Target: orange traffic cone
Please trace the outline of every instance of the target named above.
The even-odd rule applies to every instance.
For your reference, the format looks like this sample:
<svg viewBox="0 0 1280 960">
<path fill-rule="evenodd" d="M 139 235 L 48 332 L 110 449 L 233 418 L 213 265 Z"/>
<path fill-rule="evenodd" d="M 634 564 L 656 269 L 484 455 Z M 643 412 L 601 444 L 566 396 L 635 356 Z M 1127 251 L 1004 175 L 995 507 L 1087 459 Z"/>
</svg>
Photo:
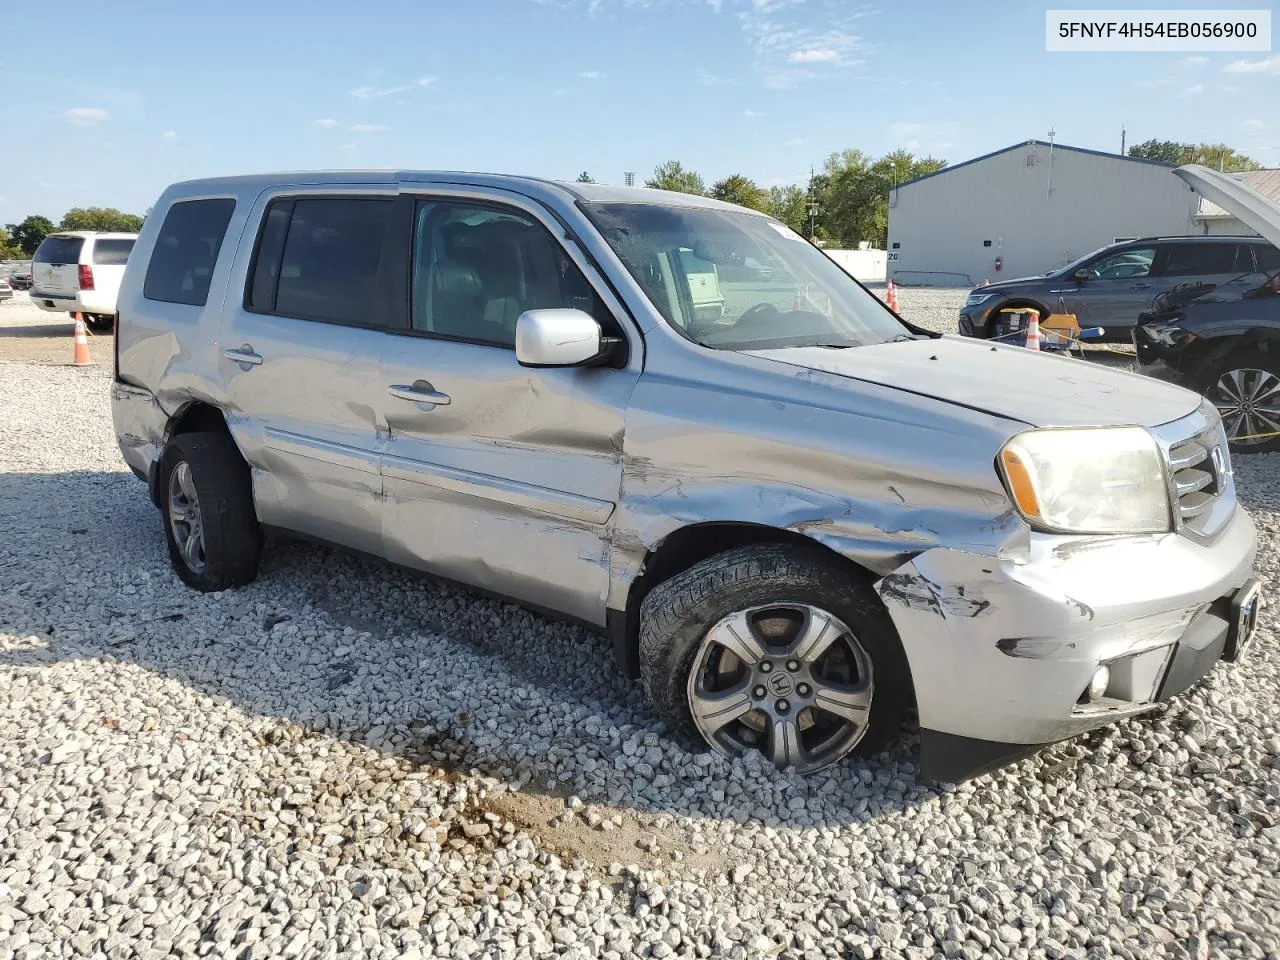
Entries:
<svg viewBox="0 0 1280 960">
<path fill-rule="evenodd" d="M 1037 310 L 1031 310 L 1030 313 L 1024 346 L 1029 349 L 1039 351 L 1041 343 L 1039 324 L 1039 315 Z"/>
<path fill-rule="evenodd" d="M 895 282 L 891 279 L 887 281 L 886 303 L 893 312 L 900 313 L 899 308 Z"/>
<path fill-rule="evenodd" d="M 793 312 L 799 312 L 803 309 L 804 303 L 804 296 L 799 286 L 797 286 L 793 306 Z"/>
<path fill-rule="evenodd" d="M 77 366 L 94 365 L 90 352 L 88 341 L 87 328 L 82 314 L 75 314 L 76 322 L 74 337 L 74 352 L 72 365 Z"/>
</svg>

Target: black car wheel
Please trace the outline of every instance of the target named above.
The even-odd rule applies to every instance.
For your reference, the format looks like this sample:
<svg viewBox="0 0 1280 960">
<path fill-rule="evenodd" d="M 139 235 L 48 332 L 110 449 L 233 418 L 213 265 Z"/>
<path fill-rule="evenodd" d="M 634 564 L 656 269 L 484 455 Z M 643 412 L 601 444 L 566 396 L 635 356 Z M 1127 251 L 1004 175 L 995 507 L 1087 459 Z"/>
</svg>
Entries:
<svg viewBox="0 0 1280 960">
<path fill-rule="evenodd" d="M 1219 409 L 1232 453 L 1250 453 L 1280 450 L 1280 355 L 1258 350 L 1244 350 L 1229 355 L 1210 365 L 1203 371 L 1200 381 L 1202 392 Z"/>
</svg>

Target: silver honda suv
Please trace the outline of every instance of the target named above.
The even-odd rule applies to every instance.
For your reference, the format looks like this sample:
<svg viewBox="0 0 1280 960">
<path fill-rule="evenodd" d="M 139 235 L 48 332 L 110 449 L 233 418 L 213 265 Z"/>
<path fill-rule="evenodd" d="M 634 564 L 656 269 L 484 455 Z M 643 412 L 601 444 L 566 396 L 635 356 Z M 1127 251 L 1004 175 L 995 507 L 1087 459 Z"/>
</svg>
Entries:
<svg viewBox="0 0 1280 960">
<path fill-rule="evenodd" d="M 1072 360 L 932 334 L 899 319 L 816 248 L 773 219 L 739 207 L 675 193 L 458 173 L 386 172 L 261 176 L 185 182 L 166 189 L 140 235 L 120 292 L 113 412 L 123 457 L 151 489 L 176 574 L 196 590 L 221 591 L 255 579 L 265 530 L 275 528 L 387 558 L 608 632 L 621 668 L 640 677 L 656 709 L 692 737 L 729 756 L 753 750 L 802 773 L 875 749 L 918 718 L 925 777 L 958 780 L 1096 726 L 1151 709 L 1246 649 L 1258 611 L 1254 524 L 1238 505 L 1223 431 L 1215 409 L 1185 389 Z M 716 264 L 723 309 L 703 311 L 691 282 Z"/>
</svg>

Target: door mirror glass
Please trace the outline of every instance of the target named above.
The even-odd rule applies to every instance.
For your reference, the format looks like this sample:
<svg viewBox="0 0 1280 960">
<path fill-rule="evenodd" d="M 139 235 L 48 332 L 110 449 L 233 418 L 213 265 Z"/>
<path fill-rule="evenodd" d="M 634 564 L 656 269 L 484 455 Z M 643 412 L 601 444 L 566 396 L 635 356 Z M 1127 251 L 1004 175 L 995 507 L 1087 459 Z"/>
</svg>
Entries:
<svg viewBox="0 0 1280 960">
<path fill-rule="evenodd" d="M 585 365 L 601 359 L 606 345 L 599 323 L 588 314 L 580 310 L 569 308 L 529 309 L 518 316 L 515 332 L 515 351 L 518 362 L 523 366 L 536 367 L 561 367 Z"/>
</svg>

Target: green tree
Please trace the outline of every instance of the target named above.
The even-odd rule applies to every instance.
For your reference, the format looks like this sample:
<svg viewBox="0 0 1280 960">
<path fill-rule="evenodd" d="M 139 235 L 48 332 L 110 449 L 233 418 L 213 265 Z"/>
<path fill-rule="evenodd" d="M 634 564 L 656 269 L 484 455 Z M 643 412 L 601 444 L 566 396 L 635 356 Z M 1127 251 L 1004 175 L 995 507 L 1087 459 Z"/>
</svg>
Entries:
<svg viewBox="0 0 1280 960">
<path fill-rule="evenodd" d="M 0 260 L 19 260 L 25 258 L 25 254 L 20 246 L 12 241 L 8 230 L 0 227 Z"/>
<path fill-rule="evenodd" d="M 716 199 L 740 205 L 754 210 L 767 210 L 768 194 L 754 183 L 750 178 L 740 174 L 733 174 L 718 181 L 711 187 L 710 196 Z"/>
<path fill-rule="evenodd" d="M 1153 139 L 1131 146 L 1128 153 L 1130 157 L 1178 164 L 1185 148 L 1184 144 L 1172 141 L 1164 141 Z"/>
<path fill-rule="evenodd" d="M 908 151 L 896 150 L 876 159 L 858 150 L 849 149 L 828 157 L 822 174 L 814 177 L 812 187 L 820 207 L 820 237 L 843 246 L 854 246 L 863 241 L 882 246 L 887 239 L 888 199 L 890 190 L 895 186 L 945 167 L 945 161 L 930 157 L 918 158 Z"/>
<path fill-rule="evenodd" d="M 71 230 L 103 231 L 118 232 L 137 232 L 142 226 L 143 218 L 132 214 L 126 214 L 114 208 L 89 207 L 91 208 L 73 208 L 64 215 L 60 229 Z"/>
<path fill-rule="evenodd" d="M 576 182 L 583 183 L 596 183 L 595 179 L 591 177 L 587 171 L 584 171 L 576 178 Z"/>
<path fill-rule="evenodd" d="M 789 185 L 784 187 L 774 186 L 769 189 L 764 208 L 766 212 L 798 233 L 805 234 L 808 215 L 808 199 L 805 189 L 796 185 Z"/>
<path fill-rule="evenodd" d="M 1128 156 L 1144 159 L 1160 161 L 1179 165 L 1193 163 L 1230 172 L 1258 169 L 1260 165 L 1251 158 L 1222 143 L 1214 144 L 1203 143 L 1193 144 L 1151 139 L 1131 147 Z"/>
<path fill-rule="evenodd" d="M 30 215 L 18 224 L 7 224 L 6 229 L 12 243 L 17 245 L 27 257 L 32 256 L 44 238 L 55 230 L 54 224 L 47 218 L 39 215 Z"/>
<path fill-rule="evenodd" d="M 679 160 L 671 160 L 656 166 L 652 178 L 646 181 L 647 187 L 699 195 L 706 195 L 706 189 L 702 177 L 694 171 L 684 168 Z"/>
</svg>

